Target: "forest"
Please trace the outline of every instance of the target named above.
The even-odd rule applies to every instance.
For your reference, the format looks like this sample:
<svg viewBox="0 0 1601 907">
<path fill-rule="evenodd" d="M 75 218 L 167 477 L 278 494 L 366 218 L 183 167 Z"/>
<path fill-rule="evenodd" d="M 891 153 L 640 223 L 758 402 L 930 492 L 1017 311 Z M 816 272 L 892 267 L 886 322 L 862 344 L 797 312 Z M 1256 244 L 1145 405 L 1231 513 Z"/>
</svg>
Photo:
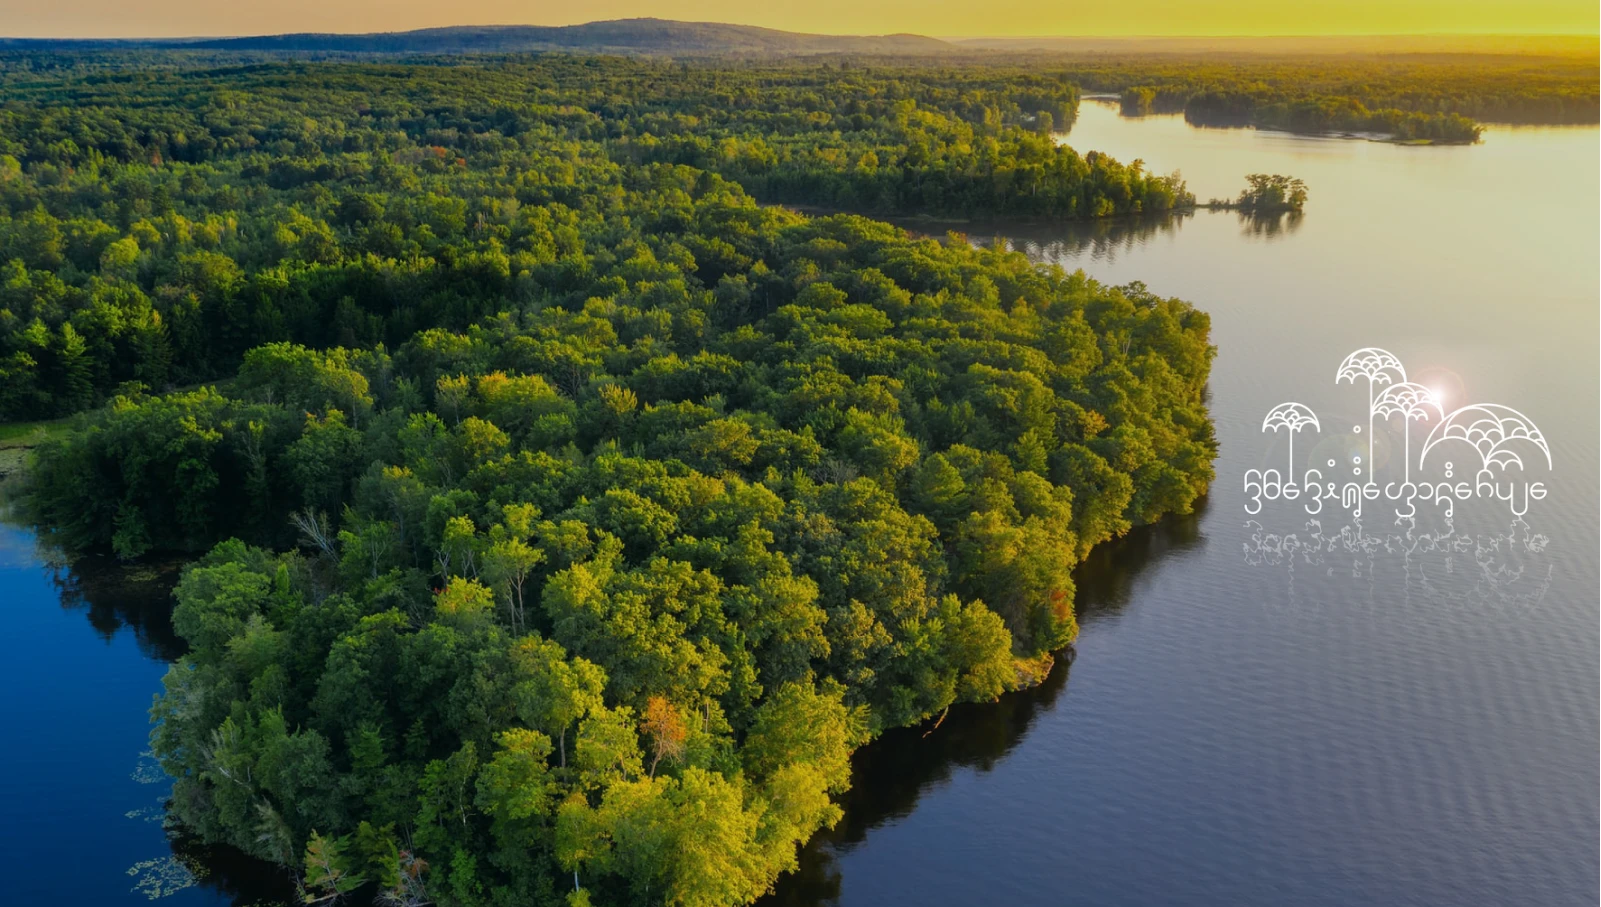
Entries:
<svg viewBox="0 0 1601 907">
<path fill-rule="evenodd" d="M 1155 83 L 1150 63 L 1056 70 L 1012 64 L 954 67 L 797 63 L 692 64 L 659 59 L 567 56 L 455 57 L 364 63 L 240 60 L 222 67 L 187 65 L 215 58 L 171 53 L 58 55 L 0 54 L 0 301 L 0 421 L 58 418 L 99 404 L 130 383 L 155 391 L 225 378 L 253 345 L 280 340 L 316 347 L 398 345 L 425 327 L 463 328 L 499 309 L 533 265 L 529 218 L 562 218 L 577 231 L 583 218 L 605 218 L 655 165 L 685 166 L 735 183 L 758 200 L 873 213 L 1076 218 L 1163 212 L 1196 204 L 1181 179 L 1056 143 L 1050 133 L 1075 118 L 1081 82 L 1106 88 L 1134 78 Z M 1557 77 L 1470 84 L 1437 65 L 1403 97 L 1395 80 L 1412 78 L 1403 67 L 1387 82 L 1358 65 L 1318 74 L 1255 68 L 1184 69 L 1174 87 L 1254 78 L 1258 93 L 1349 91 L 1360 76 L 1367 104 L 1404 104 L 1408 117 L 1462 118 L 1439 110 L 1506 110 L 1511 98 L 1534 97 L 1560 117 L 1567 97 L 1594 100 L 1594 87 Z M 1128 88 L 1159 109 L 1168 101 L 1148 86 Z"/>
<path fill-rule="evenodd" d="M 0 115 L 3 413 L 10 419 L 80 414 L 72 429 L 37 449 L 17 497 L 23 515 L 66 551 L 206 551 L 176 586 L 173 627 L 186 646 L 154 711 L 153 749 L 176 781 L 169 810 L 194 835 L 291 868 L 311 900 L 360 892 L 399 904 L 740 904 L 761 895 L 815 830 L 836 821 L 852 750 L 876 734 L 1035 681 L 1074 634 L 1071 569 L 1093 544 L 1192 505 L 1211 479 L 1212 435 L 1202 397 L 1211 356 L 1207 318 L 1184 303 L 1032 266 L 1020 255 L 919 238 L 855 215 L 815 218 L 756 203 L 745 181 L 770 197 L 835 203 L 862 191 L 889 209 L 1055 207 L 1104 213 L 1169 207 L 1184 197 L 1181 183 L 1052 144 L 1040 121 L 1073 115 L 1073 85 L 1023 73 L 975 72 L 965 81 L 835 70 L 724 74 L 643 61 L 562 58 L 496 66 L 295 63 L 17 76 Z"/>
<path fill-rule="evenodd" d="M 153 709 L 152 749 L 175 782 L 168 811 L 195 836 L 289 868 L 310 902 L 349 897 L 403 905 L 749 904 L 796 864 L 797 846 L 838 820 L 853 750 L 878 735 L 1037 682 L 1077 632 L 1072 571 L 1094 546 L 1193 506 L 1208 489 L 1216 447 L 1204 397 L 1212 356 L 1208 317 L 1184 302 L 1034 264 L 1018 253 L 920 237 L 857 214 L 806 215 L 769 202 L 878 212 L 1103 217 L 1193 206 L 1181 180 L 1055 143 L 1050 133 L 1075 115 L 1081 80 L 1027 66 L 731 65 L 577 56 L 371 61 L 252 60 L 196 67 L 171 54 L 125 64 L 6 68 L 0 122 L 0 419 L 74 418 L 36 451 L 14 494 L 20 515 L 66 552 L 195 555 L 174 591 L 173 629 L 185 645 Z M 1238 207 L 1298 210 L 1306 188 L 1290 176 L 1253 174 Z"/>
<path fill-rule="evenodd" d="M 251 347 L 273 341 L 356 348 L 400 344 L 425 327 L 464 328 L 533 293 L 579 292 L 586 235 L 620 241 L 633 217 L 664 236 L 682 229 L 680 208 L 641 208 L 663 179 L 693 200 L 728 179 L 761 200 L 890 212 L 1104 215 L 1159 211 L 1194 203 L 1180 180 L 1054 143 L 1042 122 L 1072 118 L 1077 89 L 1053 77 L 1008 70 L 975 70 L 958 79 L 916 69 L 884 75 L 842 69 L 718 70 L 612 58 L 557 57 L 494 65 L 262 64 L 216 70 L 137 69 L 67 76 L 14 75 L 0 110 L 0 420 L 55 418 L 94 406 L 131 381 L 156 391 L 225 377 Z M 746 259 L 721 243 L 671 252 L 711 283 Z"/>
<path fill-rule="evenodd" d="M 1394 139 L 1462 143 L 1477 142 L 1485 122 L 1531 124 L 1594 123 L 1598 117 L 1598 82 L 1595 58 L 1509 55 L 1401 55 L 1373 57 L 1331 57 L 1293 60 L 1239 56 L 1193 60 L 1154 56 L 1079 61 L 1062 67 L 1072 80 L 1090 91 L 1117 93 L 1125 115 L 1182 112 L 1188 121 L 1203 126 L 1259 126 L 1314 133 L 1335 131 L 1380 133 Z"/>
</svg>

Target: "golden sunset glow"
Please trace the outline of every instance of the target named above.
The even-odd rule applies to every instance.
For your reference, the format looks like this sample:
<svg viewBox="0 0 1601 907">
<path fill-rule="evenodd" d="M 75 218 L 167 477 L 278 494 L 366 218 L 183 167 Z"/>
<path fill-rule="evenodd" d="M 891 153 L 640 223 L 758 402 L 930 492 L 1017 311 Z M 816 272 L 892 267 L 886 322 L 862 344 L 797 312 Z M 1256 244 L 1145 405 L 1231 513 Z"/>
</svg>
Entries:
<svg viewBox="0 0 1601 907">
<path fill-rule="evenodd" d="M 730 0 L 606 0 L 582 4 L 530 3 L 484 0 L 442 4 L 428 0 L 322 2 L 300 0 L 272 3 L 202 3 L 191 0 L 61 0 L 51 3 L 0 1 L 0 36 L 74 37 L 232 35 L 314 31 L 369 32 L 469 24 L 563 25 L 614 18 L 646 17 L 737 23 L 812 33 L 869 34 L 908 32 L 937 36 L 1156 35 L 1597 34 L 1597 5 L 1591 0 L 1536 0 L 1518 3 L 1465 0 L 1359 0 L 1355 2 L 1191 2 L 1187 0 L 1135 0 L 1114 4 L 1072 4 L 1051 0 L 1014 0 L 986 3 L 910 0 L 867 3 L 838 0 L 769 5 Z"/>
</svg>

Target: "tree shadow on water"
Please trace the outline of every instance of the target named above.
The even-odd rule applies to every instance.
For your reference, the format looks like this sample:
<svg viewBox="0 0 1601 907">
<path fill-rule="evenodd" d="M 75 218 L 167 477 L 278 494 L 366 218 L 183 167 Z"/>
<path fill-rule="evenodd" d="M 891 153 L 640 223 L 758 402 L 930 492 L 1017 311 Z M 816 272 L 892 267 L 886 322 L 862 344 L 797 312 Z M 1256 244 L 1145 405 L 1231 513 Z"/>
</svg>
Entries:
<svg viewBox="0 0 1601 907">
<path fill-rule="evenodd" d="M 981 772 L 991 771 L 1024 736 L 1037 717 L 1050 709 L 1066 687 L 1071 650 L 1060 655 L 1045 682 L 1033 688 L 1010 694 L 993 703 L 954 705 L 936 728 L 935 721 L 889 731 L 852 756 L 852 788 L 839 800 L 845 815 L 833 829 L 819 833 L 800 850 L 798 870 L 779 879 L 773 893 L 757 903 L 765 907 L 796 907 L 837 902 L 843 879 L 834 854 L 860 845 L 872 830 L 912 812 L 924 792 L 944 785 L 958 769 L 971 768 Z"/>
<path fill-rule="evenodd" d="M 172 663 L 185 654 L 188 645 L 172 630 L 172 590 L 190 559 L 182 556 L 150 558 L 125 563 L 105 555 L 84 555 L 67 560 L 41 546 L 35 554 L 50 577 L 64 609 L 83 611 L 94 634 L 108 642 L 124 629 L 132 633 L 142 654 L 151 660 Z M 159 883 L 139 890 L 171 893 L 191 886 L 206 890 L 232 904 L 270 907 L 301 902 L 290 876 L 283 869 L 224 845 L 206 845 L 175 825 L 167 827 L 172 856 L 134 869 L 145 869 L 138 881 Z"/>
<path fill-rule="evenodd" d="M 1261 212 L 1245 210 L 1236 211 L 1240 226 L 1240 233 L 1242 237 L 1270 240 L 1277 239 L 1295 233 L 1302 224 L 1304 217 L 1303 212 L 1294 210 Z"/>
<path fill-rule="evenodd" d="M 922 794 L 942 786 L 960 769 L 993 770 L 1027 735 L 1038 718 L 1052 710 L 1068 685 L 1073 649 L 1059 654 L 1047 680 L 1035 687 L 1006 695 L 996 702 L 954 705 L 942 721 L 888 731 L 852 756 L 852 788 L 839 800 L 845 815 L 833 829 L 819 833 L 801 849 L 797 870 L 778 879 L 774 892 L 757 903 L 763 907 L 815 907 L 839 902 L 844 878 L 836 855 L 856 848 L 875 828 L 913 813 Z M 1168 518 L 1096 548 L 1074 573 L 1080 622 L 1086 624 L 1121 611 L 1130 604 L 1138 575 L 1163 558 L 1203 543 L 1199 526 L 1207 504 L 1203 497 L 1192 514 Z"/>
<path fill-rule="evenodd" d="M 1204 497 L 1196 501 L 1192 514 L 1171 515 L 1154 524 L 1137 528 L 1120 539 L 1095 547 L 1074 572 L 1076 616 L 1082 626 L 1123 611 L 1134 599 L 1136 580 L 1147 574 L 1151 566 L 1170 556 L 1204 545 L 1205 541 L 1200 528 L 1208 507 L 1208 499 Z"/>
<path fill-rule="evenodd" d="M 303 902 L 293 877 L 287 869 L 252 857 L 235 848 L 224 845 L 207 845 L 181 831 L 172 835 L 171 845 L 175 858 L 194 875 L 195 885 L 240 907 L 290 907 Z M 376 902 L 354 897 L 346 899 L 343 903 L 356 905 Z M 372 894 L 366 888 L 355 894 Z"/>
<path fill-rule="evenodd" d="M 108 642 L 124 628 L 132 632 L 141 651 L 150 659 L 171 663 L 187 651 L 186 643 L 172 630 L 172 590 L 188 560 L 181 558 L 162 558 L 123 563 L 104 555 L 85 555 L 66 561 L 47 564 L 51 579 L 59 593 L 61 606 L 69 610 L 84 610 L 89 623 L 99 637 Z"/>
</svg>

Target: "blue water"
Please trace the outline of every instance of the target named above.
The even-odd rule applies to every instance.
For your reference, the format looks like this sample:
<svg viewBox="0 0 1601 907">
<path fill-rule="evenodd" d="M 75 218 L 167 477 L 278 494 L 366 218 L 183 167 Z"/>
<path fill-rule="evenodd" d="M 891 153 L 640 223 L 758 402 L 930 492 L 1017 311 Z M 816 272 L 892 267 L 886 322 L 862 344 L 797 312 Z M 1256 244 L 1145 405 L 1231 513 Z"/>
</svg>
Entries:
<svg viewBox="0 0 1601 907">
<path fill-rule="evenodd" d="M 93 610 L 56 582 L 72 582 L 68 572 L 49 569 L 36 554 L 31 533 L 0 523 L 0 593 L 11 643 L 0 661 L 0 682 L 9 693 L 0 709 L 0 722 L 8 730 L 6 746 L 0 748 L 0 799 L 7 817 L 0 824 L 0 849 L 15 868 L 5 886 L 8 904 L 117 904 L 146 900 L 134 886 L 162 878 L 173 854 L 161 822 L 162 806 L 171 784 L 147 755 L 148 711 L 166 667 L 154 645 L 109 610 Z M 169 904 L 223 903 L 194 887 Z"/>
</svg>

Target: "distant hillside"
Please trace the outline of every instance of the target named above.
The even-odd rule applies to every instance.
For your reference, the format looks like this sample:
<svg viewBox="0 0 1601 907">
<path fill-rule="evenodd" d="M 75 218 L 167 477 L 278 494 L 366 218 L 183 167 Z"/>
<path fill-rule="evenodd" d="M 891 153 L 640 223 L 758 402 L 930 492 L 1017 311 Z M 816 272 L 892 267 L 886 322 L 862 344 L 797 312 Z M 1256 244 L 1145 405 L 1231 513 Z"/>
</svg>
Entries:
<svg viewBox="0 0 1601 907">
<path fill-rule="evenodd" d="M 879 54 L 931 54 L 954 50 L 953 46 L 937 39 L 909 34 L 878 36 L 838 36 L 803 34 L 750 26 L 640 18 L 555 27 L 529 26 L 461 26 L 386 33 L 352 34 L 307 33 L 248 37 L 118 41 L 0 39 L 0 48 L 66 49 L 147 47 L 223 51 L 404 54 L 435 54 L 553 50 L 603 51 L 651 54 L 722 55 L 786 55 L 840 53 Z"/>
<path fill-rule="evenodd" d="M 460 26 L 359 34 L 303 33 L 258 36 L 131 39 L 64 39 L 0 38 L 0 50 L 79 51 L 152 49 L 255 53 L 356 54 L 446 54 L 551 51 L 694 56 L 790 56 L 841 53 L 865 55 L 940 56 L 952 59 L 991 59 L 1002 54 L 1018 57 L 1057 57 L 1166 56 L 1186 58 L 1245 55 L 1284 56 L 1335 55 L 1453 55 L 1474 54 L 1594 57 L 1598 50 L 1597 36 L 1379 36 L 1194 37 L 1050 36 L 1022 37 L 930 37 L 907 33 L 877 36 L 818 35 L 733 24 L 632 18 L 563 26 Z"/>
</svg>

